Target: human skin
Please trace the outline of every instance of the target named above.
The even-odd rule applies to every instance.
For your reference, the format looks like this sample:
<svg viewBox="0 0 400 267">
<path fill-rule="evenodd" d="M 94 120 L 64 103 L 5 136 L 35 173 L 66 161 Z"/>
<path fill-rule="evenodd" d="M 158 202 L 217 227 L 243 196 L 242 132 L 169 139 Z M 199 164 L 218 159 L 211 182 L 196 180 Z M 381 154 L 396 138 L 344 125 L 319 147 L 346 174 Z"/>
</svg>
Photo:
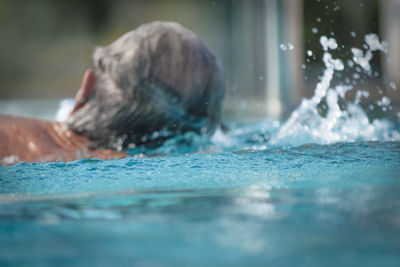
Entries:
<svg viewBox="0 0 400 267">
<path fill-rule="evenodd" d="M 127 153 L 104 149 L 98 149 L 94 150 L 90 148 L 90 141 L 87 137 L 75 133 L 69 129 L 65 123 L 61 123 L 31 118 L 27 118 L 10 116 L 0 116 L 0 159 L 3 159 L 2 163 L 6 165 L 15 163 L 19 161 L 30 162 L 65 161 L 70 161 L 85 158 L 93 158 L 108 159 L 125 157 Z"/>
<path fill-rule="evenodd" d="M 134 145 L 159 145 L 168 138 L 190 131 L 200 134 L 211 134 L 220 124 L 220 111 L 225 89 L 225 76 L 221 66 L 217 59 L 207 47 L 193 32 L 174 22 L 158 22 L 140 25 L 137 29 L 125 34 L 107 47 L 97 48 L 93 54 L 94 70 L 88 69 L 83 77 L 82 84 L 75 97 L 75 105 L 66 122 L 62 123 L 26 118 L 7 116 L 0 116 L 0 163 L 11 164 L 20 161 L 32 162 L 51 161 L 68 161 L 84 158 L 98 158 L 107 159 L 126 156 L 126 153 L 120 151 Z M 164 134 L 148 140 L 155 132 Z"/>
<path fill-rule="evenodd" d="M 134 30 L 126 33 L 106 47 L 97 47 L 93 54 L 93 66 L 97 80 L 95 87 L 83 107 L 71 115 L 66 122 L 71 129 L 78 133 L 85 134 L 100 147 L 125 149 L 130 145 L 146 145 L 150 143 L 148 139 L 155 131 L 163 135 L 150 141 L 159 145 L 165 137 L 169 138 L 190 131 L 200 134 L 211 134 L 220 123 L 220 112 L 225 91 L 225 77 L 221 64 L 212 52 L 193 32 L 174 22 L 155 21 L 140 26 Z"/>
<path fill-rule="evenodd" d="M 125 157 L 127 153 L 104 149 L 98 149 L 94 150 L 90 148 L 90 141 L 87 137 L 75 133 L 69 129 L 65 123 L 61 123 L 31 118 L 27 118 L 10 116 L 0 116 L 0 159 L 3 159 L 2 163 L 6 165 L 15 163 L 19 161 L 29 162 L 68 161 L 85 158 L 93 158 L 108 159 Z"/>
<path fill-rule="evenodd" d="M 6 165 L 13 164 L 19 161 L 30 162 L 65 161 L 69 161 L 86 158 L 92 158 L 109 159 L 125 157 L 127 154 L 124 152 L 120 152 L 108 149 L 91 149 L 91 142 L 86 136 L 76 133 L 68 128 L 66 123 L 55 122 L 37 119 L 11 116 L 0 116 L 0 162 Z M 85 100 L 92 92 L 96 79 L 93 70 L 87 70 L 83 78 L 81 88 L 77 93 L 75 99 L 76 104 L 72 113 L 80 109 L 85 104 Z"/>
</svg>

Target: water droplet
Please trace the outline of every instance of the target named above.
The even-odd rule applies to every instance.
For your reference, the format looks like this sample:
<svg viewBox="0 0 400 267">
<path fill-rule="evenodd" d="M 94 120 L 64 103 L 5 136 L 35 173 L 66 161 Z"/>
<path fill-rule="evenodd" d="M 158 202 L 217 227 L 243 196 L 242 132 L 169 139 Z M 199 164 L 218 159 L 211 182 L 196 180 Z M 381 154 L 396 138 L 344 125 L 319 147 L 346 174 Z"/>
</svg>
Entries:
<svg viewBox="0 0 400 267">
<path fill-rule="evenodd" d="M 318 32 L 318 29 L 314 27 L 312 29 L 312 33 L 315 34 L 319 33 Z"/>
<path fill-rule="evenodd" d="M 336 3 L 334 3 L 335 5 L 333 9 L 333 11 L 339 11 L 340 10 L 340 6 Z"/>
<path fill-rule="evenodd" d="M 284 44 L 280 44 L 280 48 L 282 51 L 286 51 L 287 50 L 287 46 Z"/>
<path fill-rule="evenodd" d="M 129 149 L 134 149 L 136 146 L 137 145 L 133 143 L 129 143 L 128 146 Z"/>
<path fill-rule="evenodd" d="M 383 96 L 381 100 L 377 101 L 378 106 L 382 107 L 386 107 L 389 106 L 391 102 L 389 98 L 385 96 Z"/>
<path fill-rule="evenodd" d="M 352 31 L 350 32 L 350 36 L 354 38 L 355 36 L 356 38 L 356 32 Z"/>
<path fill-rule="evenodd" d="M 338 46 L 335 39 L 333 38 L 328 38 L 325 36 L 321 36 L 320 38 L 320 42 L 322 46 L 324 51 L 327 51 L 328 49 L 335 50 Z"/>
<path fill-rule="evenodd" d="M 289 50 L 293 50 L 294 49 L 294 45 L 293 44 L 289 42 L 288 44 L 288 48 Z"/>
<path fill-rule="evenodd" d="M 317 17 L 316 20 L 319 24 L 321 22 L 321 18 Z"/>
<path fill-rule="evenodd" d="M 264 80 L 264 77 L 262 76 L 259 77 L 260 80 Z"/>
<path fill-rule="evenodd" d="M 347 65 L 350 67 L 353 67 L 354 66 L 354 62 L 352 60 L 348 59 L 347 61 Z"/>
<path fill-rule="evenodd" d="M 393 90 L 397 90 L 396 84 L 393 82 L 389 82 L 389 87 Z"/>
<path fill-rule="evenodd" d="M 307 65 L 303 64 L 301 65 L 302 69 L 305 69 L 307 67 L 305 66 Z"/>
</svg>

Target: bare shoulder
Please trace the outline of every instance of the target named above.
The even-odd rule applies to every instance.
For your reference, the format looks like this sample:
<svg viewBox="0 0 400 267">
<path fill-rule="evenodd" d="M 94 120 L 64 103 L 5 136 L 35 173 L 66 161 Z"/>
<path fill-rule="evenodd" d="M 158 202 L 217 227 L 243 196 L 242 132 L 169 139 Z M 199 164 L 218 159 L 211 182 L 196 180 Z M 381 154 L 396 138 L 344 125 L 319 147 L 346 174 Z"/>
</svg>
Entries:
<svg viewBox="0 0 400 267">
<path fill-rule="evenodd" d="M 25 140 L 27 136 L 34 136 L 39 134 L 43 134 L 43 129 L 51 126 L 51 122 L 43 120 L 32 118 L 19 117 L 15 116 L 5 115 L 0 115 L 0 143 L 8 143 L 10 146 L 12 142 L 13 143 L 20 141 Z"/>
<path fill-rule="evenodd" d="M 31 161 L 39 155 L 48 153 L 52 151 L 51 146 L 53 142 L 52 138 L 49 135 L 47 129 L 51 127 L 52 123 L 48 121 L 32 118 L 17 117 L 17 116 L 2 115 L 0 118 L 0 158 L 10 156 L 17 156 L 20 160 L 27 161 Z"/>
<path fill-rule="evenodd" d="M 6 163 L 7 165 L 15 163 L 19 161 L 33 162 L 52 161 L 69 161 L 86 158 L 93 158 L 110 159 L 126 157 L 126 153 L 105 149 L 92 150 L 88 148 L 89 140 L 85 137 L 71 131 L 65 124 L 43 120 L 32 118 L 28 118 L 12 116 L 0 116 L 0 160 L 6 158 L 12 158 L 14 162 Z"/>
</svg>

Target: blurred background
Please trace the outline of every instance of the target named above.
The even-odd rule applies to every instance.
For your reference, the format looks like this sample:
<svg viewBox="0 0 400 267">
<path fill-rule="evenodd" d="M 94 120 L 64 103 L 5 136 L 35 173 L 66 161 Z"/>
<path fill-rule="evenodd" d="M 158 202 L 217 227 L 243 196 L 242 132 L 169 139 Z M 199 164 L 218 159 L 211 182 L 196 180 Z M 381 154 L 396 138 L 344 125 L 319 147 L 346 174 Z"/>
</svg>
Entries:
<svg viewBox="0 0 400 267">
<path fill-rule="evenodd" d="M 207 0 L 130 0 L 34 0 L 0 0 L 0 99 L 0 112 L 5 113 L 17 113 L 15 99 L 24 104 L 26 99 L 41 99 L 43 109 L 57 109 L 59 99 L 73 96 L 78 89 L 85 69 L 92 66 L 91 54 L 96 46 L 106 46 L 123 34 L 141 24 L 157 20 L 175 21 L 194 31 L 215 53 L 222 63 L 227 75 L 228 89 L 223 112 L 230 115 L 243 114 L 262 117 L 285 118 L 299 103 L 302 97 L 311 97 L 324 68 L 321 58 L 322 54 L 319 38 L 323 35 L 335 38 L 340 47 L 331 53 L 345 61 L 351 58 L 351 47 L 363 48 L 364 34 L 375 33 L 388 42 L 388 54 L 376 53 L 372 61 L 373 77 L 365 76 L 354 66 L 335 76 L 332 86 L 343 83 L 371 92 L 367 102 L 377 100 L 386 95 L 398 106 L 400 91 L 392 88 L 400 88 L 400 0 Z M 349 93 L 348 98 L 354 97 L 354 93 Z"/>
</svg>

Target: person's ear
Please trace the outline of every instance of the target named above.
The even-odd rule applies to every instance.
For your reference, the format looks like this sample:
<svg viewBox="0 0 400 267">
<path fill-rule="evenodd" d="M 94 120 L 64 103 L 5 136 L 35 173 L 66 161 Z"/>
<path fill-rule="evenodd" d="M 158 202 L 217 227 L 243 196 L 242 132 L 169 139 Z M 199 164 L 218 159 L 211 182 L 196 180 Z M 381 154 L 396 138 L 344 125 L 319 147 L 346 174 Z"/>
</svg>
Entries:
<svg viewBox="0 0 400 267">
<path fill-rule="evenodd" d="M 88 69 L 85 73 L 82 82 L 81 87 L 78 91 L 75 96 L 75 105 L 71 113 L 71 114 L 75 112 L 81 108 L 87 101 L 89 96 L 92 94 L 94 86 L 96 82 L 96 77 L 94 72 L 92 69 Z"/>
</svg>

